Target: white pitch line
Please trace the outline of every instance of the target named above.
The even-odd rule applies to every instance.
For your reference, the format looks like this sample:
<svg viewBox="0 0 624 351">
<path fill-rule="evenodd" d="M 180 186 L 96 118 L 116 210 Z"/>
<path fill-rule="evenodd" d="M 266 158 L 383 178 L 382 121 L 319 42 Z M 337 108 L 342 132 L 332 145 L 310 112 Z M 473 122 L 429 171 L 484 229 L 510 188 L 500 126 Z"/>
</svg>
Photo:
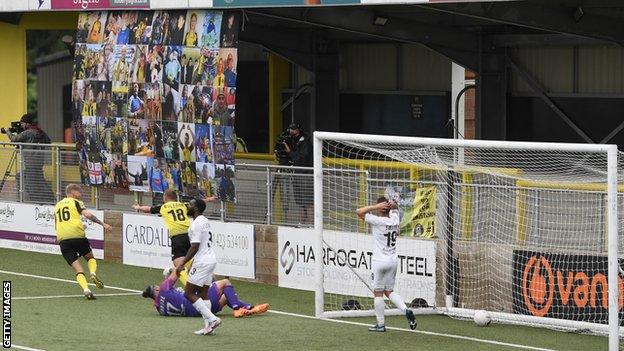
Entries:
<svg viewBox="0 0 624 351">
<path fill-rule="evenodd" d="M 524 349 L 539 351 L 557 351 L 553 349 L 542 348 L 510 343 L 464 336 L 452 334 L 441 333 L 418 330 L 412 330 L 403 328 L 391 327 L 386 326 L 386 329 L 422 334 L 427 335 L 443 337 L 455 339 L 466 340 L 481 343 Z M 268 311 L 277 314 L 297 317 L 339 323 L 355 325 L 368 327 L 370 324 L 357 322 L 333 319 L 319 319 L 313 316 L 299 314 L 268 309 Z"/>
<path fill-rule="evenodd" d="M 13 344 L 12 343 L 11 348 L 14 348 L 29 351 L 45 351 L 45 350 L 33 348 L 22 346 Z"/>
<path fill-rule="evenodd" d="M 43 276 L 29 274 L 23 273 L 15 272 L 0 270 L 0 273 L 3 273 L 13 275 L 29 277 L 55 281 L 65 282 L 69 283 L 78 284 L 76 281 L 72 280 L 63 279 Z M 113 289 L 122 291 L 126 291 L 136 293 L 141 293 L 141 291 L 137 290 L 118 287 L 110 286 L 105 285 L 105 288 Z M 89 285 L 94 286 L 95 286 L 95 284 L 89 283 Z"/>
<path fill-rule="evenodd" d="M 503 342 L 464 336 L 459 335 L 407 329 L 394 327 L 385 327 L 388 329 L 392 330 L 416 333 L 427 335 L 436 336 L 482 343 L 537 351 L 555 351 L 557 350 Z M 342 320 L 328 319 L 319 319 L 313 316 L 299 314 L 275 310 L 270 310 L 267 312 L 283 315 L 330 322 L 348 324 L 362 326 L 369 326 L 369 324 Z M 0 273 L 43 279 L 64 282 L 77 284 L 77 282 L 71 280 L 41 276 L 15 272 L 0 270 Z M 136 293 L 142 293 L 139 290 L 129 289 L 118 287 L 106 286 L 107 288 Z M 24 350 L 42 351 L 44 350 L 33 349 L 23 347 Z M 19 348 L 14 345 L 14 347 Z"/>
<path fill-rule="evenodd" d="M 20 297 L 13 297 L 12 300 L 27 300 L 46 299 L 63 298 L 84 297 L 83 293 L 79 295 L 78 294 L 76 295 L 64 295 L 42 296 Z M 94 295 L 98 298 L 104 296 L 135 296 L 139 294 L 139 293 L 134 292 L 130 292 L 128 293 L 123 293 L 101 294 Z"/>
</svg>

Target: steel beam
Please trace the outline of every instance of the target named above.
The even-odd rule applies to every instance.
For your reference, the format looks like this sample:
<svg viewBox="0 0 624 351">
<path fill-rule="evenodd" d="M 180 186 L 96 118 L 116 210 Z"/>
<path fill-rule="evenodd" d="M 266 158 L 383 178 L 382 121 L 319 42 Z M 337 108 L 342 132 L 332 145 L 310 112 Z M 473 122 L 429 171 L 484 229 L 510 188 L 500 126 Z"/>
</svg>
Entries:
<svg viewBox="0 0 624 351">
<path fill-rule="evenodd" d="M 372 24 L 377 14 L 371 9 L 350 7 L 346 8 L 324 8 L 304 9 L 290 8 L 268 9 L 253 11 L 246 11 L 246 13 L 296 23 L 342 31 L 380 39 L 412 44 L 421 44 L 476 72 L 478 68 L 477 59 L 477 51 L 478 35 L 471 32 L 437 26 L 432 24 L 410 21 L 391 17 L 385 25 L 381 26 Z"/>
<path fill-rule="evenodd" d="M 532 75 L 521 67 L 510 57 L 506 56 L 507 61 L 510 66 L 517 71 L 520 76 L 529 86 L 554 112 L 560 118 L 588 143 L 595 143 L 593 139 L 587 135 L 584 131 L 569 118 L 566 113 L 557 106 L 553 99 L 548 96 L 545 89 L 541 85 Z"/>
<path fill-rule="evenodd" d="M 573 17 L 572 8 L 554 7 L 526 1 L 492 3 L 474 3 L 427 5 L 412 5 L 424 9 L 440 11 L 457 15 L 467 16 L 484 20 L 542 30 L 555 33 L 570 34 L 618 43 L 624 43 L 624 22 L 613 18 L 586 13 L 577 21 Z"/>
</svg>

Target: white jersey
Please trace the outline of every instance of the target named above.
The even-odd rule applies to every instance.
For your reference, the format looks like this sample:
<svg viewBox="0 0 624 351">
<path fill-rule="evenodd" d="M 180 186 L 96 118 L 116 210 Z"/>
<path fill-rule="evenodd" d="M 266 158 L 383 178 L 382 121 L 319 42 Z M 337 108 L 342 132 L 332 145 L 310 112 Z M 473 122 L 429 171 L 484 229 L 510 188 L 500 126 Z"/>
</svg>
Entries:
<svg viewBox="0 0 624 351">
<path fill-rule="evenodd" d="M 206 264 L 216 262 L 216 256 L 212 247 L 213 243 L 212 238 L 212 234 L 210 230 L 210 225 L 207 218 L 201 214 L 191 222 L 188 232 L 190 243 L 199 243 L 199 247 L 198 251 L 193 258 L 194 262 Z"/>
<path fill-rule="evenodd" d="M 371 225 L 374 242 L 372 259 L 376 261 L 397 262 L 396 241 L 399 231 L 399 222 L 400 222 L 398 210 L 391 210 L 388 217 L 382 217 L 367 213 L 365 216 L 365 221 Z"/>
</svg>

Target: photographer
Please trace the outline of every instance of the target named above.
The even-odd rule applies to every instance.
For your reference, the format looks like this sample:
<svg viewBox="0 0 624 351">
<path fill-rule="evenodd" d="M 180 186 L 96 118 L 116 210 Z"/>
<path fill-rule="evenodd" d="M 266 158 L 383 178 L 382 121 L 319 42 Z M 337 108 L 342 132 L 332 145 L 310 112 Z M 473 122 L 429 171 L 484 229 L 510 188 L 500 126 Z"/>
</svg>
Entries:
<svg viewBox="0 0 624 351">
<path fill-rule="evenodd" d="M 50 186 L 44 178 L 43 169 L 47 153 L 51 150 L 30 145 L 23 145 L 20 163 L 24 178 L 24 182 L 25 200 L 39 203 L 50 202 L 54 201 L 53 195 Z M 6 133 L 11 142 L 17 143 L 50 144 L 51 141 L 47 134 L 39 127 L 36 121 L 36 116 L 32 114 L 24 114 L 19 121 L 19 126 L 16 121 L 12 123 L 12 127 L 7 129 L 3 128 L 0 131 Z M 20 179 L 18 174 L 16 179 Z"/>
<path fill-rule="evenodd" d="M 295 202 L 302 210 L 300 219 L 300 223 L 305 224 L 313 224 L 313 180 L 311 170 L 300 170 L 294 170 L 295 175 L 293 177 L 294 198 Z M 285 151 L 291 161 L 293 166 L 300 167 L 312 167 L 312 145 L 309 137 L 297 123 L 291 123 L 288 129 L 292 141 L 292 145 L 284 141 L 283 145 Z"/>
</svg>

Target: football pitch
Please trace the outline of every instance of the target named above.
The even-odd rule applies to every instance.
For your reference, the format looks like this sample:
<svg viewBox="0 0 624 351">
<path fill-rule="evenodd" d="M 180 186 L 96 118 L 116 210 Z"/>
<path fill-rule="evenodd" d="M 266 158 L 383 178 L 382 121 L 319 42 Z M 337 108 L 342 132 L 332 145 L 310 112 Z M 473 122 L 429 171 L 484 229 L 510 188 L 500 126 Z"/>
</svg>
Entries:
<svg viewBox="0 0 624 351">
<path fill-rule="evenodd" d="M 149 300 L 141 297 L 140 292 L 148 285 L 162 281 L 162 271 L 99 261 L 98 274 L 108 287 L 102 290 L 91 288 L 99 299 L 87 302 L 74 280 L 73 272 L 61 256 L 0 249 L 0 279 L 12 281 L 12 341 L 14 349 L 33 350 L 147 350 L 151 349 L 212 350 L 496 350 L 607 350 L 607 337 L 560 332 L 544 329 L 502 325 L 493 325 L 483 328 L 478 327 L 471 321 L 456 320 L 443 316 L 417 316 L 419 324 L 416 331 L 409 331 L 404 317 L 386 317 L 386 325 L 392 327 L 385 333 L 370 333 L 366 327 L 374 323 L 374 318 L 348 318 L 336 320 L 321 320 L 310 317 L 314 314 L 314 293 L 242 281 L 232 280 L 240 298 L 251 303 L 269 302 L 272 308 L 267 314 L 235 319 L 227 306 L 219 315 L 224 322 L 212 336 L 196 336 L 192 332 L 202 326 L 201 318 L 160 317 Z"/>
</svg>

